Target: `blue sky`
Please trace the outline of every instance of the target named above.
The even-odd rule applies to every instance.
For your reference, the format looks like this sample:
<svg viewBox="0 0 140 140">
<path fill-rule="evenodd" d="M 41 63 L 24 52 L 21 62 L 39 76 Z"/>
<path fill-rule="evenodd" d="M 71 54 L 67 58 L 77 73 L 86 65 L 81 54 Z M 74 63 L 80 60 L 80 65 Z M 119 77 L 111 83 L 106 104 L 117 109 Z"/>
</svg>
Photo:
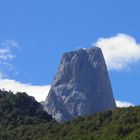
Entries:
<svg viewBox="0 0 140 140">
<path fill-rule="evenodd" d="M 12 57 L 0 60 L 0 71 L 3 79 L 11 79 L 23 83 L 29 83 L 32 85 L 50 85 L 53 78 L 57 70 L 61 57 L 64 52 L 74 50 L 80 48 L 84 48 L 91 47 L 92 44 L 98 42 L 99 38 L 111 38 L 112 36 L 116 36 L 120 33 L 127 35 L 135 39 L 138 47 L 140 43 L 140 32 L 139 28 L 140 22 L 140 15 L 139 17 L 140 9 L 140 0 L 109 0 L 105 1 L 101 0 L 73 0 L 69 1 L 63 0 L 44 0 L 40 1 L 28 0 L 21 1 L 17 0 L 5 0 L 0 2 L 0 48 L 7 48 L 7 44 L 12 45 L 6 53 L 10 53 Z M 140 88 L 139 84 L 140 82 L 140 66 L 139 59 L 136 60 L 138 61 L 133 62 L 120 70 L 114 69 L 109 70 L 110 77 L 112 84 L 115 99 L 130 102 L 136 105 L 140 104 L 139 100 L 140 96 L 139 92 Z M 137 52 L 138 59 L 139 54 Z"/>
</svg>

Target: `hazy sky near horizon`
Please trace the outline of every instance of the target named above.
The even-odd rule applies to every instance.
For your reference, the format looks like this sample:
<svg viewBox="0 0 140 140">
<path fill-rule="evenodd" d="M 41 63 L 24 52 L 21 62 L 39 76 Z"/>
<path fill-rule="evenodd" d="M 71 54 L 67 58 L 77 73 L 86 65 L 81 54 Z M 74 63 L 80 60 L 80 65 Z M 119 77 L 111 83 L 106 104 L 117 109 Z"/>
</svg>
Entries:
<svg viewBox="0 0 140 140">
<path fill-rule="evenodd" d="M 140 104 L 140 85 L 139 87 L 140 79 L 140 27 L 139 29 L 140 21 L 140 0 L 109 0 L 105 1 L 101 0 L 73 0 L 69 1 L 63 0 L 44 0 L 40 1 L 28 0 L 21 1 L 17 0 L 5 0 L 0 2 L 0 78 L 3 83 L 1 85 L 5 84 L 5 85 L 10 87 L 4 79 L 13 80 L 13 86 L 17 82 L 26 84 L 28 86 L 29 84 L 32 91 L 31 85 L 35 85 L 38 87 L 33 89 L 34 90 L 41 87 L 42 91 L 46 85 L 50 85 L 59 65 L 61 57 L 64 52 L 75 50 L 79 48 L 87 48 L 96 45 L 102 48 L 108 67 L 113 89 L 115 99 L 117 100 L 130 102 L 136 105 Z M 38 96 L 42 96 L 40 92 Z"/>
</svg>

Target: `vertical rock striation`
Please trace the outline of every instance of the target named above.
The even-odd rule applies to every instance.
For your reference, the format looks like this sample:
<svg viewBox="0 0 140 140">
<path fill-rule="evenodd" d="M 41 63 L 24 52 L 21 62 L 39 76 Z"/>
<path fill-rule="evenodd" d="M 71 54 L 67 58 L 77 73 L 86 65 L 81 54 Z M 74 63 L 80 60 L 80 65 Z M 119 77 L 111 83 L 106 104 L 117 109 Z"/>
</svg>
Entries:
<svg viewBox="0 0 140 140">
<path fill-rule="evenodd" d="M 85 49 L 81 49 L 67 53 L 64 54 L 61 61 L 58 71 L 52 83 L 51 89 L 48 96 L 44 102 L 42 104 L 45 110 L 54 117 L 57 121 L 62 122 L 73 119 L 74 118 L 78 116 L 82 116 L 104 111 L 111 110 L 115 108 L 116 107 L 115 100 L 114 101 L 110 80 L 108 74 L 107 68 L 105 62 L 101 49 L 100 49 L 96 47 L 92 47 L 94 48 Z"/>
</svg>

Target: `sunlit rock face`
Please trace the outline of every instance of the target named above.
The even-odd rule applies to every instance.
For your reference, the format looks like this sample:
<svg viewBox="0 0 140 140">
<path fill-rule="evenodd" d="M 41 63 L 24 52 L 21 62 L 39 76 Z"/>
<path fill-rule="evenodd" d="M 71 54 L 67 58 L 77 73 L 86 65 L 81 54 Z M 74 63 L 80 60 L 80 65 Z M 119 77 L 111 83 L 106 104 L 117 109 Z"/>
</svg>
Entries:
<svg viewBox="0 0 140 140">
<path fill-rule="evenodd" d="M 85 49 L 81 49 L 67 53 L 65 53 L 62 57 L 62 59 L 57 73 L 52 83 L 50 92 L 46 99 L 46 101 L 42 103 L 43 106 L 46 111 L 54 117 L 57 121 L 62 122 L 73 119 L 74 118 L 78 116 L 83 116 L 95 113 L 114 109 L 116 107 L 115 100 L 114 101 L 110 80 L 108 74 L 107 68 L 105 62 L 101 49 L 100 49 L 96 47 L 92 47 L 94 48 Z"/>
</svg>

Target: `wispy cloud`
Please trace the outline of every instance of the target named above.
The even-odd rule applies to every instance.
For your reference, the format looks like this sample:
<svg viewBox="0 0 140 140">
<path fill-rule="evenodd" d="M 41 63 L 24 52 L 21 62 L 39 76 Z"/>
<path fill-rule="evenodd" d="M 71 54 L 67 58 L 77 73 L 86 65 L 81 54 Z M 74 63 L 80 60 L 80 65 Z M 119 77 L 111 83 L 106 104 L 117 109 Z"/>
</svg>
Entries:
<svg viewBox="0 0 140 140">
<path fill-rule="evenodd" d="M 50 89 L 50 85 L 41 86 L 37 85 L 34 85 L 22 83 L 14 80 L 5 79 L 1 79 L 0 82 L 0 89 L 4 89 L 8 91 L 10 90 L 11 91 L 15 93 L 20 92 L 25 92 L 29 95 L 34 97 L 36 100 L 40 102 L 40 101 L 44 101 L 47 96 Z"/>
<path fill-rule="evenodd" d="M 19 48 L 19 46 L 17 42 L 13 40 L 7 40 L 0 43 L 0 59 L 1 61 L 10 60 L 14 58 L 15 57 L 12 52 L 13 48 Z"/>
<path fill-rule="evenodd" d="M 129 102 L 121 101 L 116 100 L 116 103 L 117 107 L 122 107 L 120 108 L 124 107 L 128 107 L 133 106 L 135 105 Z"/>
<path fill-rule="evenodd" d="M 14 57 L 15 59 L 15 54 L 13 52 L 14 49 L 17 48 L 15 49 L 19 48 L 19 47 L 18 43 L 14 40 L 7 40 L 0 42 L 0 78 L 4 78 L 7 77 L 7 76 L 4 70 L 2 69 L 14 70 L 14 66 L 10 63 L 10 59 L 11 61 Z"/>
<path fill-rule="evenodd" d="M 101 48 L 103 52 L 106 62 L 107 66 L 109 70 L 122 70 L 128 68 L 130 68 L 131 64 L 135 63 L 139 61 L 140 61 L 140 44 L 137 43 L 135 39 L 132 36 L 125 34 L 120 33 L 115 36 L 114 36 L 107 38 L 99 38 L 96 43 L 93 43 L 93 45 L 95 45 Z"/>
</svg>

